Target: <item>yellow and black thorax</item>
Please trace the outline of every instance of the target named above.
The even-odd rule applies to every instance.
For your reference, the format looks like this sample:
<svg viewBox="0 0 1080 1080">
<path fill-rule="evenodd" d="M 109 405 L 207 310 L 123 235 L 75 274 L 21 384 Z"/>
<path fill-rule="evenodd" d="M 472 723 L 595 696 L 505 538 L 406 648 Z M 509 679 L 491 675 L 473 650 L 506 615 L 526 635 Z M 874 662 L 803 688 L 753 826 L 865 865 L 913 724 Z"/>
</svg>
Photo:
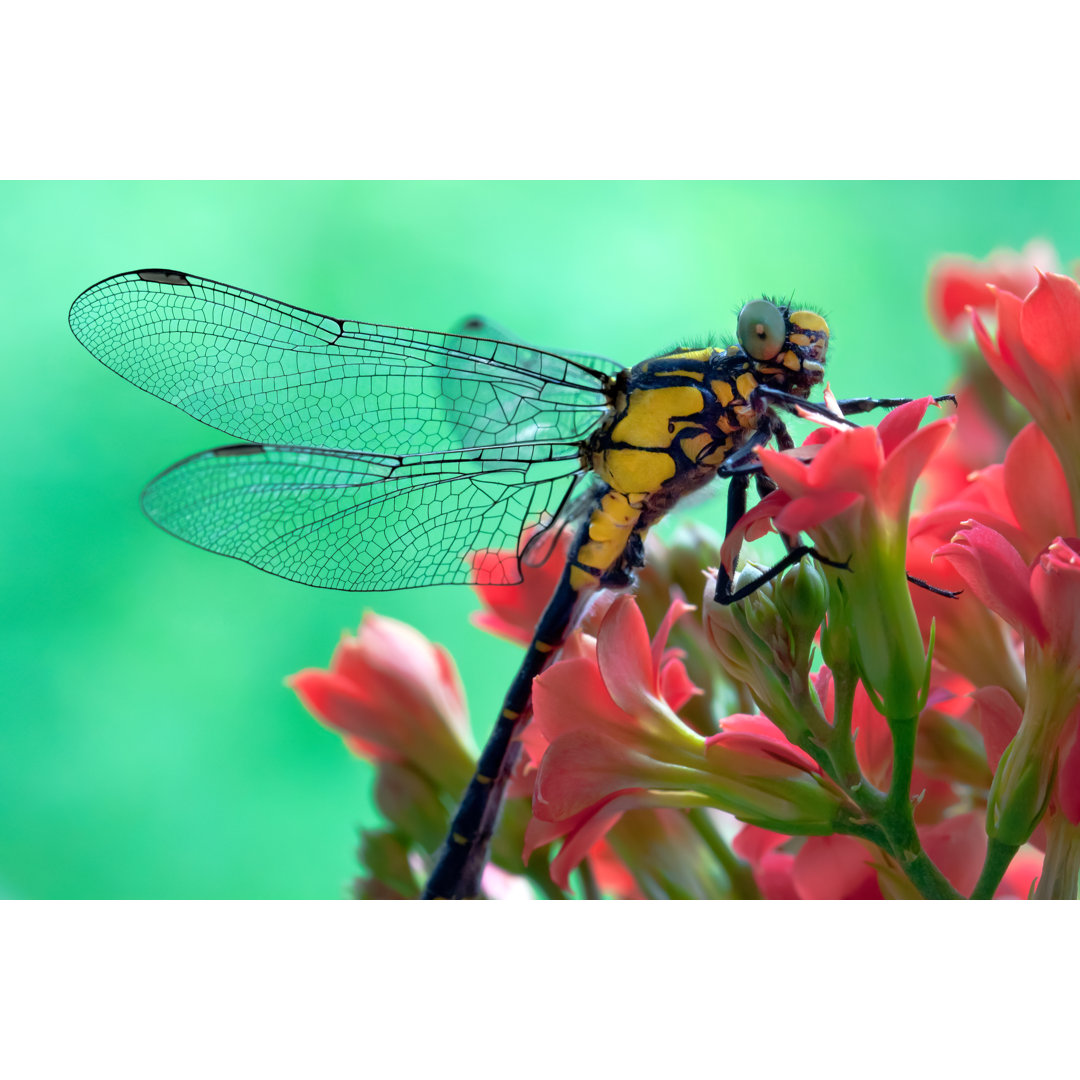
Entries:
<svg viewBox="0 0 1080 1080">
<path fill-rule="evenodd" d="M 739 344 L 724 348 L 680 348 L 647 360 L 622 373 L 612 384 L 610 414 L 583 447 L 583 463 L 600 480 L 590 514 L 587 537 L 583 532 L 571 560 L 570 585 L 577 590 L 599 584 L 624 584 L 628 574 L 640 561 L 640 548 L 645 531 L 685 495 L 714 479 L 718 468 L 757 431 L 770 413 L 769 402 L 754 390 L 763 385 L 804 399 L 823 377 L 829 327 L 819 314 L 804 310 L 794 311 L 765 299 L 745 305 L 739 319 Z"/>
</svg>

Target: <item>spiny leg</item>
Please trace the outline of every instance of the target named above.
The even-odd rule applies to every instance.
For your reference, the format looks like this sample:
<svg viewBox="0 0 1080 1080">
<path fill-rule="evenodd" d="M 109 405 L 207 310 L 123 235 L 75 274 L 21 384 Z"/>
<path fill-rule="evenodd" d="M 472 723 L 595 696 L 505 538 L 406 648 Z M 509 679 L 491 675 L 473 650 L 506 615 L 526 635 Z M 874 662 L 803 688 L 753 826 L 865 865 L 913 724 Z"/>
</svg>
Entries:
<svg viewBox="0 0 1080 1080">
<path fill-rule="evenodd" d="M 745 467 L 731 475 L 728 487 L 725 538 L 731 534 L 736 524 L 746 511 L 746 498 L 750 474 L 755 471 L 757 475 L 763 475 L 760 465 Z M 717 573 L 714 599 L 721 604 L 731 603 L 732 589 L 732 580 L 721 560 L 717 568 Z M 739 552 L 735 551 L 732 560 L 733 570 L 737 563 Z"/>
<path fill-rule="evenodd" d="M 962 594 L 963 590 L 952 591 L 934 586 L 922 579 L 907 573 L 906 576 L 909 582 L 919 587 L 936 595 L 952 599 L 958 598 Z"/>
<path fill-rule="evenodd" d="M 837 404 L 843 414 L 848 415 L 868 412 L 878 408 L 891 409 L 912 402 L 912 398 L 877 398 L 867 397 L 861 398 L 837 400 Z M 934 403 L 949 401 L 955 406 L 957 404 L 955 396 L 950 394 L 934 397 Z"/>
<path fill-rule="evenodd" d="M 842 562 L 833 560 L 823 555 L 814 547 L 807 545 L 800 545 L 793 548 L 777 563 L 765 570 L 751 582 L 734 592 L 730 591 L 730 577 L 725 586 L 726 595 L 721 595 L 721 579 L 718 571 L 717 588 L 714 599 L 724 606 L 740 601 L 753 593 L 785 570 L 799 562 L 805 556 L 809 556 L 818 562 L 836 569 L 850 570 L 849 561 Z"/>
<path fill-rule="evenodd" d="M 797 416 L 804 417 L 808 412 L 827 418 L 835 423 L 845 424 L 851 427 L 859 427 L 855 423 L 838 416 L 825 405 L 764 385 L 759 385 L 750 394 L 751 404 L 755 398 L 764 400 Z"/>
<path fill-rule="evenodd" d="M 757 387 L 750 395 L 766 399 L 777 406 L 797 415 L 805 415 L 807 411 L 836 421 L 840 419 L 829 409 L 823 405 L 769 386 L 762 385 Z M 836 404 L 845 418 L 849 415 L 867 412 L 879 408 L 891 409 L 911 402 L 911 398 L 868 398 L 859 398 L 838 400 Z M 933 398 L 935 403 L 949 401 L 956 405 L 956 397 L 950 393 Z M 853 422 L 849 422 L 850 426 L 857 426 Z"/>
</svg>

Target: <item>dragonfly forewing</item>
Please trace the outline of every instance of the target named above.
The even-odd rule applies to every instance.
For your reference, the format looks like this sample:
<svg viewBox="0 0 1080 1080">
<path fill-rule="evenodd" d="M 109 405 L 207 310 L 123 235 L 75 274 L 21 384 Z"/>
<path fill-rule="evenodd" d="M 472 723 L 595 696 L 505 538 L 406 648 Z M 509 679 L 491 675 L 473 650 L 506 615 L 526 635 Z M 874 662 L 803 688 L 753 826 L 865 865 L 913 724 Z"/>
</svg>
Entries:
<svg viewBox="0 0 1080 1080">
<path fill-rule="evenodd" d="M 594 428 L 607 407 L 607 374 L 577 361 L 522 344 L 336 319 L 213 281 L 172 271 L 138 271 L 111 277 L 85 291 L 74 301 L 69 318 L 73 332 L 95 357 L 124 378 L 214 428 L 243 441 L 376 453 L 417 453 L 530 441 L 581 441 Z"/>
</svg>

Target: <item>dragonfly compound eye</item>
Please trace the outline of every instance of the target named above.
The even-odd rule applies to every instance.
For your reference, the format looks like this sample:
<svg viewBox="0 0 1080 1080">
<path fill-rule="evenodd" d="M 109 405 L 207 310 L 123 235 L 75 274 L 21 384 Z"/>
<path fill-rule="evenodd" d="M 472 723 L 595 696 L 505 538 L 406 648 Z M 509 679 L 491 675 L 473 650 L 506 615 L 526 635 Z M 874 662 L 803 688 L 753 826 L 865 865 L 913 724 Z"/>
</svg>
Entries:
<svg viewBox="0 0 1080 1080">
<path fill-rule="evenodd" d="M 751 358 L 761 361 L 767 361 L 776 357 L 783 348 L 786 336 L 786 323 L 783 315 L 775 305 L 765 300 L 756 300 L 748 303 L 742 308 L 738 320 L 738 339 L 741 346 Z"/>
</svg>

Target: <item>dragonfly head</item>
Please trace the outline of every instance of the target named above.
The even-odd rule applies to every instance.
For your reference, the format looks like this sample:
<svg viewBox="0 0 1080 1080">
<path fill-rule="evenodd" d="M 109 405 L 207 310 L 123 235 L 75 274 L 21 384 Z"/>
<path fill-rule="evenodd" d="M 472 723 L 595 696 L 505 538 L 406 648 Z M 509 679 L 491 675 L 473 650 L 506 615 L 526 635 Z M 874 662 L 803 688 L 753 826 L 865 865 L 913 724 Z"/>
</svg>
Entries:
<svg viewBox="0 0 1080 1080">
<path fill-rule="evenodd" d="M 791 310 L 789 306 L 778 304 L 766 299 L 750 301 L 741 310 L 738 320 L 738 342 L 762 375 L 761 381 L 780 386 L 789 392 L 804 395 L 824 378 L 824 366 L 829 338 L 829 328 L 824 318 L 818 313 L 808 310 Z"/>
</svg>

